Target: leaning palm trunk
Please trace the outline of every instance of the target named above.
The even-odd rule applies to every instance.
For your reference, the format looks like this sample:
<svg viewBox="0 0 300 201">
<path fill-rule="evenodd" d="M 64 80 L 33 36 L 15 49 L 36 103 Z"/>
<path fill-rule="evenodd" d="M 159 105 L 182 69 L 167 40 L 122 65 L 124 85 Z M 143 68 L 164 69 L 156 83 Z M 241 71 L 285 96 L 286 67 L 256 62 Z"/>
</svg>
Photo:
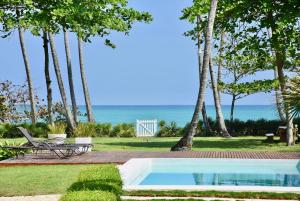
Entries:
<svg viewBox="0 0 300 201">
<path fill-rule="evenodd" d="M 199 79 L 199 83 L 201 82 L 200 77 L 201 79 L 202 68 L 202 64 L 203 62 L 202 57 L 203 59 L 201 44 L 202 33 L 200 30 L 198 33 L 197 39 L 198 57 L 198 63 Z M 202 109 L 201 111 L 204 125 L 206 132 L 210 133 L 212 131 L 209 123 L 206 110 L 206 105 L 204 100 L 203 103 Z M 203 17 L 199 16 L 197 18 L 197 26 L 200 26 L 201 21 L 202 23 L 202 18 Z M 199 110 L 200 113 L 200 108 L 195 108 Z"/>
<path fill-rule="evenodd" d="M 48 120 L 49 124 L 53 124 L 53 117 L 52 104 L 53 106 L 52 99 L 52 94 L 51 81 L 49 69 L 49 57 L 48 40 L 47 34 L 44 30 L 43 32 L 43 43 L 45 62 L 44 70 L 46 83 L 47 93 L 47 100 L 48 116 Z"/>
<path fill-rule="evenodd" d="M 83 61 L 83 57 L 82 42 L 79 36 L 78 37 L 78 47 L 79 57 L 80 69 L 81 77 L 83 88 L 84 95 L 86 106 L 88 121 L 90 122 L 94 122 L 95 120 L 92 112 L 92 108 L 90 98 L 89 92 L 88 88 L 87 83 L 85 72 L 84 62 Z"/>
<path fill-rule="evenodd" d="M 211 0 L 210 10 L 208 18 L 208 23 L 206 32 L 205 37 L 205 42 L 204 53 L 202 71 L 200 80 L 201 80 L 197 98 L 196 105 L 191 122 L 189 128 L 182 138 L 171 148 L 171 151 L 178 151 L 191 150 L 193 142 L 193 138 L 196 133 L 197 126 L 199 117 L 199 113 L 202 109 L 205 96 L 205 91 L 207 83 L 207 74 L 209 66 L 209 61 L 211 54 L 211 49 L 212 37 L 217 6 L 218 0 Z M 195 109 L 198 108 L 200 109 Z"/>
<path fill-rule="evenodd" d="M 226 127 L 225 121 L 223 115 L 221 105 L 218 91 L 217 86 L 217 84 L 214 76 L 213 67 L 212 59 L 210 57 L 209 68 L 209 69 L 211 77 L 211 81 L 213 92 L 214 99 L 216 112 L 217 124 L 218 122 L 219 129 L 223 137 L 231 137 L 231 136 L 228 131 Z"/>
<path fill-rule="evenodd" d="M 29 96 L 31 108 L 31 120 L 33 124 L 36 123 L 36 116 L 37 118 L 36 111 L 36 104 L 35 99 L 33 86 L 30 69 L 29 61 L 26 50 L 24 40 L 24 32 L 22 28 L 20 26 L 18 29 L 19 35 L 19 39 L 22 53 L 25 67 L 27 79 L 28 84 Z"/>
<path fill-rule="evenodd" d="M 223 31 L 222 30 L 221 35 L 220 41 L 219 56 L 218 69 L 217 80 L 217 89 L 219 98 L 219 102 L 221 102 L 221 95 L 219 85 L 220 81 L 221 83 L 222 77 L 222 71 L 223 65 L 222 58 L 224 50 L 225 36 L 225 32 Z"/>
<path fill-rule="evenodd" d="M 72 107 L 74 122 L 77 123 L 77 115 L 78 111 L 77 110 L 77 106 L 76 101 L 74 88 L 73 75 L 72 69 L 71 56 L 69 44 L 69 38 L 67 30 L 64 29 L 64 41 L 66 57 L 67 64 L 68 78 L 70 91 L 70 95 L 71 99 Z"/>
<path fill-rule="evenodd" d="M 59 64 L 58 59 L 56 48 L 54 40 L 52 33 L 49 32 L 48 34 L 49 38 L 52 55 L 53 61 L 54 66 L 58 84 L 62 100 L 63 104 L 65 109 L 66 115 L 67 120 L 72 131 L 75 127 L 74 117 L 73 119 L 72 114 L 68 105 L 67 100 L 66 94 L 63 82 Z"/>
</svg>

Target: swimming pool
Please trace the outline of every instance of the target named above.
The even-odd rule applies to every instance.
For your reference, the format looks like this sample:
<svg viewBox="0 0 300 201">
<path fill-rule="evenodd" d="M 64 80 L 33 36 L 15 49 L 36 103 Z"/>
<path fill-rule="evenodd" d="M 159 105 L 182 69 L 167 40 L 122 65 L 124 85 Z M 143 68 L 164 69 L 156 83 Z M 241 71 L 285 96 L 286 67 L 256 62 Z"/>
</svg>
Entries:
<svg viewBox="0 0 300 201">
<path fill-rule="evenodd" d="M 123 165 L 119 167 L 120 172 L 123 182 L 123 188 L 126 190 L 147 190 L 151 189 L 156 190 L 211 190 L 234 191 L 262 191 L 295 192 L 300 192 L 300 160 L 285 160 L 263 159 L 215 159 L 209 158 L 205 159 L 185 158 L 156 158 L 154 159 L 131 159 Z"/>
</svg>

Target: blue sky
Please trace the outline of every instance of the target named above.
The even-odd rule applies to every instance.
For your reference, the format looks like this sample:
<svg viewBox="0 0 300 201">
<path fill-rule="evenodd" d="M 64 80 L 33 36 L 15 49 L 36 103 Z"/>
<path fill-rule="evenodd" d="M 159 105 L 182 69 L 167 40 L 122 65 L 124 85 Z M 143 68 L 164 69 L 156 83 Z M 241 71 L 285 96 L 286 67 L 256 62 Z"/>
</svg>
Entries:
<svg viewBox="0 0 300 201">
<path fill-rule="evenodd" d="M 183 8 L 191 4 L 191 0 L 151 0 L 129 0 L 131 6 L 143 11 L 148 11 L 154 16 L 154 21 L 150 24 L 136 24 L 128 37 L 118 33 L 113 33 L 110 38 L 118 47 L 114 50 L 105 46 L 100 38 L 94 38 L 91 44 L 85 44 L 84 53 L 86 70 L 92 103 L 99 105 L 132 105 L 136 104 L 143 105 L 191 105 L 195 103 L 198 85 L 197 57 L 194 42 L 183 36 L 183 32 L 191 28 L 191 25 L 184 21 L 179 20 Z M 0 80 L 11 80 L 16 83 L 23 83 L 26 78 L 17 32 L 7 39 L 0 39 Z M 44 75 L 42 39 L 26 33 L 25 38 L 30 62 L 34 85 L 41 99 L 46 97 Z M 70 41 L 77 102 L 84 105 L 84 102 L 78 64 L 77 41 L 72 34 Z M 274 95 L 261 93 L 243 99 L 237 104 L 273 104 Z M 57 35 L 56 40 L 60 62 L 65 82 L 65 86 L 68 90 L 66 65 L 62 35 Z M 53 82 L 54 100 L 60 99 L 52 64 L 51 65 L 51 73 Z M 255 79 L 270 78 L 273 74 L 267 72 L 256 75 Z M 208 88 L 206 104 L 213 104 L 212 94 Z M 230 96 L 222 95 L 222 104 L 230 104 Z"/>
</svg>

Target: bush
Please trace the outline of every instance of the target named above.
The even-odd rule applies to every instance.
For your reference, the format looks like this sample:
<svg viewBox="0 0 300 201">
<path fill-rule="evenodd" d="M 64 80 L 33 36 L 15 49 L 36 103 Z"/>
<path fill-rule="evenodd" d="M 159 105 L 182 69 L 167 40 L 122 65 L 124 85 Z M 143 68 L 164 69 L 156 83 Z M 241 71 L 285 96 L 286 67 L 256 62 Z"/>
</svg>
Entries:
<svg viewBox="0 0 300 201">
<path fill-rule="evenodd" d="M 6 141 L 2 143 L 0 141 L 0 161 L 3 160 L 11 158 L 18 156 L 17 155 L 15 151 L 8 149 L 2 147 L 7 146 L 20 146 L 23 144 L 19 143 L 10 143 Z M 20 151 L 19 154 L 24 154 L 29 152 L 28 150 Z"/>
<path fill-rule="evenodd" d="M 122 193 L 122 182 L 117 167 L 113 165 L 102 165 L 99 166 L 87 168 L 81 171 L 77 182 L 76 182 L 70 186 L 67 192 L 61 199 L 61 201 L 115 201 L 119 200 Z"/>
<path fill-rule="evenodd" d="M 103 191 L 76 191 L 74 192 L 69 192 L 63 196 L 62 197 L 60 200 L 61 201 L 117 201 L 118 199 L 116 195 L 112 193 Z"/>
<path fill-rule="evenodd" d="M 47 137 L 48 129 L 48 125 L 44 123 L 28 124 L 29 123 L 17 124 L 2 123 L 1 125 L 0 123 L 0 137 L 7 138 L 12 138 L 23 137 L 23 135 L 21 134 L 17 128 L 18 127 L 20 126 L 26 128 L 33 136 L 34 137 L 40 137 L 42 138 Z"/>
<path fill-rule="evenodd" d="M 96 127 L 96 133 L 97 137 L 106 137 L 110 136 L 110 135 L 112 131 L 112 124 L 108 123 L 103 123 L 101 124 L 97 124 Z"/>
<path fill-rule="evenodd" d="M 182 136 L 183 133 L 183 129 L 178 127 L 177 126 L 176 122 L 174 122 L 174 121 L 169 124 L 168 124 L 164 121 L 160 121 L 159 124 L 159 130 L 157 136 L 162 137 L 173 137 Z"/>
<path fill-rule="evenodd" d="M 119 124 L 115 126 L 114 125 L 112 132 L 110 133 L 110 137 L 134 137 L 135 135 L 135 129 L 134 124 L 133 124 L 121 123 L 123 124 Z"/>
<path fill-rule="evenodd" d="M 96 123 L 79 123 L 75 129 L 73 133 L 75 137 L 95 137 L 96 135 Z"/>
<path fill-rule="evenodd" d="M 67 125 L 65 123 L 59 122 L 60 123 L 56 123 L 52 125 L 48 125 L 49 132 L 47 133 L 52 134 L 65 134 L 66 132 Z"/>
</svg>

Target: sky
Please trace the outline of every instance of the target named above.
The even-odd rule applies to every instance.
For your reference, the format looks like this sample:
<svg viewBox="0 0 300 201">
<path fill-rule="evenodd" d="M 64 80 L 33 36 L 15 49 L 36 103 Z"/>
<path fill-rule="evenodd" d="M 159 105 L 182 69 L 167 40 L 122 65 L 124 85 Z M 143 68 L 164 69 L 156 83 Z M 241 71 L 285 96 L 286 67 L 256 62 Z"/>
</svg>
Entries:
<svg viewBox="0 0 300 201">
<path fill-rule="evenodd" d="M 92 104 L 97 105 L 194 105 L 197 97 L 198 85 L 197 53 L 195 43 L 188 38 L 183 36 L 183 33 L 192 28 L 188 22 L 180 20 L 181 10 L 191 4 L 192 0 L 129 0 L 129 5 L 141 11 L 147 11 L 151 13 L 154 19 L 152 23 L 148 24 L 139 23 L 134 25 L 128 37 L 121 33 L 113 33 L 110 37 L 111 41 L 118 46 L 114 49 L 104 46 L 102 38 L 94 38 L 91 43 L 84 44 L 84 55 L 86 71 Z M 22 84 L 26 80 L 24 64 L 22 58 L 17 31 L 12 36 L 0 40 L 0 81 L 10 80 L 17 84 Z M 28 52 L 34 87 L 40 98 L 45 99 L 46 95 L 46 89 L 44 75 L 44 59 L 42 45 L 42 39 L 25 33 L 25 44 Z M 70 40 L 76 98 L 78 104 L 83 105 L 84 101 L 80 76 L 76 37 L 71 33 Z M 240 100 L 237 104 L 244 105 L 268 105 L 274 103 L 274 94 L 259 93 Z M 57 35 L 55 39 L 63 75 L 65 88 L 68 90 L 66 63 L 62 35 Z M 60 98 L 52 63 L 50 64 L 51 71 L 54 100 L 59 102 Z M 265 72 L 255 75 L 255 79 L 272 78 L 272 72 Z M 206 103 L 209 105 L 213 104 L 211 89 L 207 88 Z M 227 105 L 231 103 L 231 96 L 222 95 L 222 104 Z"/>
</svg>

